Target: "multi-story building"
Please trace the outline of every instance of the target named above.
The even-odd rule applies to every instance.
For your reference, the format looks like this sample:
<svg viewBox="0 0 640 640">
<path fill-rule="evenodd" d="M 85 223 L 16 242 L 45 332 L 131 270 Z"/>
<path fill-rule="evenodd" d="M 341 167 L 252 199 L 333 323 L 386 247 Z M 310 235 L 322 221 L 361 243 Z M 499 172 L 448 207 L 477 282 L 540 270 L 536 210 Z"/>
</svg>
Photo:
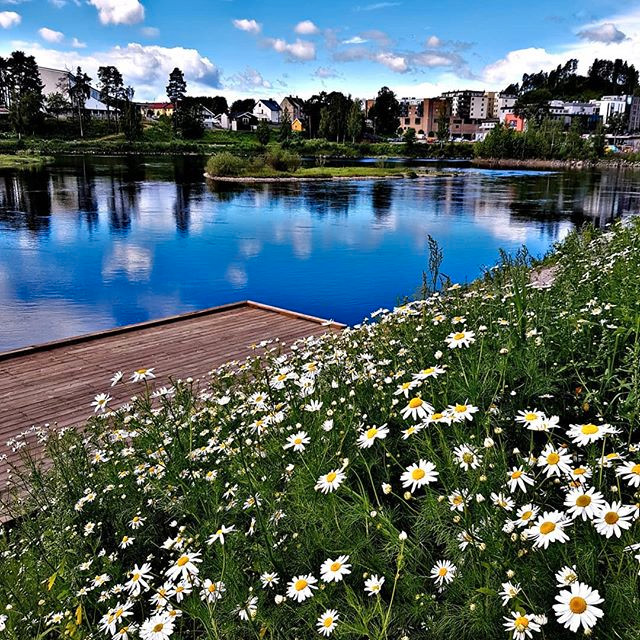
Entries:
<svg viewBox="0 0 640 640">
<path fill-rule="evenodd" d="M 499 94 L 497 92 L 487 91 L 485 95 L 487 99 L 487 118 L 494 120 L 499 119 Z"/>
<path fill-rule="evenodd" d="M 592 103 L 597 106 L 599 115 L 603 124 L 606 126 L 614 115 L 619 114 L 626 115 L 629 113 L 633 97 L 633 96 L 622 95 L 620 96 L 604 96 L 598 100 L 593 100 Z"/>
<path fill-rule="evenodd" d="M 464 90 L 459 91 L 444 92 L 441 96 L 449 101 L 451 116 L 457 118 L 476 120 L 484 119 L 488 117 L 489 98 L 484 91 Z"/>
<path fill-rule="evenodd" d="M 280 104 L 281 114 L 288 113 L 289 118 L 292 122 L 297 119 L 302 123 L 305 119 L 304 106 L 304 101 L 296 96 L 297 97 L 288 96 L 284 98 Z"/>
<path fill-rule="evenodd" d="M 496 101 L 497 105 L 497 111 L 495 115 L 500 121 L 504 123 L 507 115 L 513 115 L 516 102 L 517 102 L 517 96 L 503 93 L 499 93 Z"/>
<path fill-rule="evenodd" d="M 442 114 L 447 114 L 447 101 L 437 98 L 427 98 L 423 99 L 413 98 L 402 98 L 400 101 L 401 108 L 399 129 L 405 132 L 410 128 L 414 129 L 418 137 L 423 137 L 432 138 L 436 136 L 438 127 L 438 121 Z"/>
<path fill-rule="evenodd" d="M 566 102 L 562 100 L 551 100 L 549 103 L 549 115 L 552 119 L 560 121 L 566 127 L 570 126 L 575 118 L 580 118 L 587 127 L 591 128 L 595 128 L 599 118 L 597 105 L 592 103 L 576 102 Z"/>
</svg>

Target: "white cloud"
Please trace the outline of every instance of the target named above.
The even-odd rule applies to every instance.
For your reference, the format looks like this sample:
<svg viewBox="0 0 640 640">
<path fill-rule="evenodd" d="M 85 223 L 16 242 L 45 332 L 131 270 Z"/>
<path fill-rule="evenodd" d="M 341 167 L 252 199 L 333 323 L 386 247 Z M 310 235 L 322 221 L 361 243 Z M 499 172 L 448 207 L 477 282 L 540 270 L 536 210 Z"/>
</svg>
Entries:
<svg viewBox="0 0 640 640">
<path fill-rule="evenodd" d="M 537 72 L 541 70 L 549 70 L 566 61 L 569 57 L 564 54 L 552 54 L 541 48 L 530 47 L 525 49 L 511 51 L 503 58 L 485 67 L 482 76 L 487 83 L 496 88 L 503 88 L 513 82 L 519 81 L 523 74 Z"/>
<path fill-rule="evenodd" d="M 369 41 L 365 39 L 360 36 L 355 36 L 341 42 L 343 43 L 341 44 L 348 45 L 357 44 L 355 45 L 367 43 Z"/>
<path fill-rule="evenodd" d="M 50 43 L 61 43 L 64 39 L 64 33 L 50 29 L 46 27 L 42 27 L 38 32 L 42 39 Z"/>
<path fill-rule="evenodd" d="M 158 28 L 150 26 L 145 26 L 140 29 L 141 34 L 147 37 L 153 38 L 159 36 L 160 32 Z"/>
<path fill-rule="evenodd" d="M 137 0 L 88 0 L 90 5 L 94 6 L 98 10 L 101 23 L 106 25 L 111 24 L 134 24 L 144 20 L 145 14 L 144 6 Z"/>
<path fill-rule="evenodd" d="M 578 32 L 577 35 L 582 38 L 591 42 L 614 43 L 619 43 L 626 39 L 626 35 L 621 31 L 612 23 L 604 23 L 585 27 Z"/>
<path fill-rule="evenodd" d="M 249 33 L 256 34 L 261 33 L 261 26 L 256 20 L 252 19 L 234 19 L 232 22 L 235 28 Z"/>
<path fill-rule="evenodd" d="M 21 17 L 18 13 L 11 11 L 4 11 L 0 13 L 0 28 L 8 29 L 21 23 Z"/>
<path fill-rule="evenodd" d="M 317 34 L 319 31 L 318 27 L 310 20 L 305 20 L 300 22 L 295 26 L 294 30 L 296 34 L 303 35 L 310 35 Z"/>
<path fill-rule="evenodd" d="M 285 54 L 290 59 L 296 61 L 306 61 L 315 59 L 316 55 L 315 43 L 299 39 L 292 43 L 289 43 L 282 39 L 269 39 L 265 40 L 265 44 L 275 50 L 276 52 Z"/>
<path fill-rule="evenodd" d="M 340 74 L 334 69 L 329 67 L 320 67 L 314 72 L 313 76 L 322 79 L 334 78 L 339 77 Z"/>
<path fill-rule="evenodd" d="M 86 43 L 79 40 L 78 38 L 74 37 L 71 42 L 71 46 L 75 48 L 81 49 L 87 47 Z"/>
<path fill-rule="evenodd" d="M 436 48 L 441 47 L 442 43 L 441 39 L 437 36 L 433 35 L 428 38 L 426 42 L 426 46 L 429 48 Z"/>
<path fill-rule="evenodd" d="M 225 84 L 240 92 L 249 92 L 255 89 L 260 88 L 271 89 L 273 85 L 271 82 L 263 77 L 260 72 L 253 68 L 248 68 L 227 78 Z"/>
<path fill-rule="evenodd" d="M 395 72 L 402 73 L 406 72 L 408 70 L 409 66 L 407 59 L 405 56 L 387 52 L 380 52 L 374 56 L 375 61 L 385 66 Z"/>
<path fill-rule="evenodd" d="M 43 47 L 40 43 L 18 42 L 0 43 L 0 55 L 8 55 L 12 50 L 20 49 L 36 57 L 38 64 L 58 69 L 81 67 L 95 80 L 98 67 L 105 65 L 114 65 L 123 73 L 125 83 L 135 87 L 137 99 L 144 100 L 166 99 L 165 90 L 169 74 L 176 66 L 182 69 L 188 84 L 188 92 L 193 95 L 217 93 L 221 85 L 219 70 L 214 63 L 195 49 L 188 49 L 180 47 L 165 47 L 132 43 L 125 46 L 117 46 L 107 50 L 88 53 L 75 50 L 62 51 Z"/>
</svg>

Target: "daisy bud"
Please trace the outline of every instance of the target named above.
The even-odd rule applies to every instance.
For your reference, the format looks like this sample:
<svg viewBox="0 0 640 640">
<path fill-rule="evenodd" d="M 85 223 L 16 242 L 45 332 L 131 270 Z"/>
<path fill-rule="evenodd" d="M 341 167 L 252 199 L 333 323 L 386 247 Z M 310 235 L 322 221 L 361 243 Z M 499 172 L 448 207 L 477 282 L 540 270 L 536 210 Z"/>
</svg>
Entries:
<svg viewBox="0 0 640 640">
<path fill-rule="evenodd" d="M 477 503 L 481 503 L 485 501 L 485 497 L 481 494 L 477 493 L 475 497 Z"/>
<path fill-rule="evenodd" d="M 512 533 L 510 537 L 510 538 L 512 542 L 516 542 L 518 539 L 518 534 L 516 533 Z"/>
<path fill-rule="evenodd" d="M 436 360 L 438 360 L 442 358 L 443 354 L 443 352 L 439 350 L 435 352 L 434 356 Z"/>
<path fill-rule="evenodd" d="M 475 611 L 477 605 L 474 603 L 470 603 L 469 607 L 470 611 Z"/>
<path fill-rule="evenodd" d="M 486 543 L 482 542 L 478 544 L 478 548 L 482 551 L 486 550 Z"/>
<path fill-rule="evenodd" d="M 392 487 L 391 485 L 387 483 L 383 483 L 382 486 L 383 493 L 387 495 L 391 493 L 392 489 Z"/>
<path fill-rule="evenodd" d="M 484 440 L 484 447 L 487 448 L 491 448 L 493 447 L 495 443 L 493 439 L 489 437 L 486 437 Z"/>
<path fill-rule="evenodd" d="M 399 535 L 399 540 L 404 541 L 408 538 L 407 533 L 404 531 L 402 531 Z"/>
<path fill-rule="evenodd" d="M 278 594 L 279 595 L 276 595 L 274 599 L 276 604 L 278 605 L 282 603 L 285 599 L 282 595 Z"/>
<path fill-rule="evenodd" d="M 406 501 L 410 500 L 412 496 L 411 492 L 407 491 L 406 491 L 403 496 Z"/>
<path fill-rule="evenodd" d="M 481 482 L 485 482 L 487 481 L 487 477 L 486 475 L 482 475 L 479 477 L 479 481 Z"/>
<path fill-rule="evenodd" d="M 377 516 L 377 511 L 373 510 L 370 513 L 370 517 L 372 517 L 373 518 Z"/>
<path fill-rule="evenodd" d="M 461 517 L 459 515 L 455 515 L 453 518 L 454 523 L 459 523 L 461 521 Z"/>
<path fill-rule="evenodd" d="M 507 570 L 506 575 L 509 580 L 515 576 L 515 571 L 511 570 Z"/>
<path fill-rule="evenodd" d="M 499 427 L 497 427 L 494 429 L 494 433 L 498 435 L 502 433 L 503 431 L 503 429 Z"/>
</svg>

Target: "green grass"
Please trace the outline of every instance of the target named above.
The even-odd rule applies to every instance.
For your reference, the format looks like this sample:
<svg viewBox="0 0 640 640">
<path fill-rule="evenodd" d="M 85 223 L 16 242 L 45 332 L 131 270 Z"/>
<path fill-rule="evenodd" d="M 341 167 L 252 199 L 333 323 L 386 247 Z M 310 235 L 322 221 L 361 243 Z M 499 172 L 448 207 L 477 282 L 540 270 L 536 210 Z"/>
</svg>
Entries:
<svg viewBox="0 0 640 640">
<path fill-rule="evenodd" d="M 532 288 L 528 254 L 509 256 L 470 287 L 449 286 L 340 333 L 302 341 L 289 353 L 277 341 L 260 346 L 245 361 L 221 367 L 205 380 L 176 380 L 168 393 L 152 394 L 151 383 L 125 383 L 134 397 L 129 406 L 89 421 L 84 430 L 53 436 L 37 428 L 28 438 L 45 440 L 51 467 L 41 471 L 23 447 L 24 467 L 13 475 L 15 502 L 3 510 L 21 518 L 0 537 L 0 607 L 7 640 L 112 638 L 98 627 L 128 602 L 131 614 L 117 623 L 134 639 L 150 637 L 135 630 L 162 624 L 179 640 L 314 638 L 317 618 L 332 608 L 339 614 L 333 638 L 460 640 L 514 638 L 503 626 L 505 615 L 527 615 L 534 638 L 564 640 L 583 636 L 562 627 L 552 607 L 566 587 L 556 586 L 555 573 L 573 565 L 580 581 L 597 590 L 603 600 L 593 638 L 637 639 L 640 604 L 637 550 L 626 550 L 639 539 L 637 471 L 624 474 L 623 460 L 639 464 L 640 386 L 640 223 L 636 220 L 599 232 L 589 229 L 569 236 L 544 262 L 558 271 L 549 288 Z M 622 536 L 603 537 L 590 520 L 569 518 L 566 493 L 581 478 L 607 501 L 626 504 Z M 561 527 L 569 540 L 538 548 L 521 515 L 537 509 L 536 530 L 555 512 L 568 520 Z M 195 554 L 198 575 L 186 573 L 187 597 L 172 596 L 177 580 L 168 576 L 186 553 Z M 439 474 L 433 482 L 415 488 L 404 486 L 403 475 L 421 460 L 432 463 Z M 299 603 L 287 595 L 288 585 L 309 574 L 319 581 L 311 598 Z M 338 582 L 321 581 L 321 566 L 345 554 L 352 569 Z M 456 567 L 452 581 L 440 589 L 431 573 L 445 559 Z M 513 467 L 520 468 L 534 483 L 525 492 L 509 484 Z M 323 478 L 334 473 L 344 481 L 326 494 L 316 489 Z M 508 580 L 522 588 L 504 607 L 499 594 Z M 386 579 L 377 596 L 365 593 L 365 581 L 375 575 Z M 146 563 L 149 575 L 139 592 L 130 572 Z M 279 582 L 264 588 L 260 576 L 276 572 Z M 568 459 L 558 467 L 547 446 Z M 580 444 L 583 433 L 607 436 Z M 428 422 L 407 412 L 425 408 Z M 211 535 L 227 527 L 224 544 Z M 466 339 L 468 346 L 449 348 L 455 339 Z M 437 257 L 431 260 L 432 276 L 439 270 Z M 297 438 L 304 450 L 292 450 Z"/>
<path fill-rule="evenodd" d="M 31 169 L 41 167 L 49 163 L 53 162 L 53 158 L 48 156 L 32 155 L 16 155 L 0 154 L 0 169 Z"/>
</svg>

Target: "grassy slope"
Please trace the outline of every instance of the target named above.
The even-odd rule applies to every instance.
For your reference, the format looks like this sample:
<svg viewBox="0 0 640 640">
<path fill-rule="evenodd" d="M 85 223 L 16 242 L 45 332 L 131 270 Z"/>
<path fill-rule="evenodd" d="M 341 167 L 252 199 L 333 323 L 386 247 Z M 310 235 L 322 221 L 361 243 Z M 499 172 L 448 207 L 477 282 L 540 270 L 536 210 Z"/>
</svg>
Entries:
<svg viewBox="0 0 640 640">
<path fill-rule="evenodd" d="M 638 563 L 624 547 L 639 540 L 638 520 L 619 537 L 603 538 L 588 521 L 574 520 L 564 527 L 570 541 L 536 550 L 518 525 L 504 526 L 531 507 L 562 513 L 570 475 L 551 476 L 535 462 L 548 444 L 570 454 L 569 469 L 587 469 L 587 482 L 609 500 L 638 503 L 637 489 L 616 475 L 620 456 L 637 463 L 640 416 L 640 224 L 636 224 L 597 234 L 589 230 L 569 238 L 547 262 L 559 265 L 556 279 L 548 290 L 532 289 L 525 258 L 510 259 L 469 289 L 458 288 L 377 316 L 377 322 L 301 345 L 287 358 L 274 343 L 237 369 L 223 366 L 209 381 L 179 383 L 172 398 L 156 399 L 152 411 L 143 385 L 130 385 L 138 400 L 116 416 L 92 423 L 83 437 L 72 433 L 48 443 L 54 466 L 45 479 L 35 476 L 24 508 L 38 511 L 1 539 L 0 609 L 10 603 L 7 639 L 30 640 L 47 629 L 66 629 L 73 639 L 87 638 L 105 612 L 130 598 L 135 604 L 128 622 L 143 622 L 153 613 L 152 590 L 132 595 L 116 592 L 136 563 L 150 562 L 149 587 L 159 588 L 183 551 L 198 552 L 199 578 L 224 582 L 223 598 L 203 604 L 196 586 L 193 595 L 171 605 L 183 610 L 172 638 L 316 638 L 315 621 L 328 608 L 339 613 L 337 639 L 429 638 L 443 639 L 511 638 L 501 625 L 510 611 L 548 616 L 542 637 L 563 640 L 578 636 L 557 623 L 552 607 L 557 593 L 554 574 L 565 565 L 575 565 L 579 579 L 600 591 L 605 618 L 596 625 L 597 638 L 637 638 Z M 348 554 L 351 571 L 341 582 L 325 584 L 303 603 L 277 601 L 294 577 L 310 574 L 319 579 L 321 563 Z M 432 423 L 411 435 L 406 430 L 420 421 L 401 415 L 410 398 L 420 396 L 446 415 L 459 416 L 455 405 L 478 407 L 469 419 Z M 438 480 L 411 493 L 401 483 L 402 472 L 421 459 L 435 463 Z M 584 446 L 571 441 L 570 424 L 611 423 L 620 433 Z M 547 432 L 528 430 L 515 417 L 534 409 L 557 418 L 557 426 Z M 457 567 L 453 580 L 441 592 L 429 576 L 436 562 L 447 559 Z M 346 474 L 342 485 L 325 495 L 313 489 L 319 478 L 337 469 Z M 526 493 L 508 488 L 509 471 L 516 465 L 535 481 Z M 448 349 L 446 338 L 464 328 L 476 335 L 468 348 Z M 365 449 L 357 444 L 373 426 L 387 425 L 389 434 Z M 523 589 L 505 608 L 498 593 L 509 577 Z M 364 593 L 364 579 L 374 574 L 386 578 L 379 597 Z M 438 365 L 444 372 L 403 391 L 421 370 Z M 283 448 L 299 430 L 309 435 L 303 453 Z M 278 572 L 279 584 L 264 590 L 258 577 L 264 572 Z M 454 451 L 465 444 L 473 453 L 466 471 Z M 206 540 L 223 525 L 230 528 L 223 545 Z M 253 597 L 252 621 L 242 621 L 237 612 Z M 509 512 L 493 501 L 499 491 L 515 503 Z M 107 588 L 94 586 L 95 575 L 108 576 Z M 124 534 L 135 538 L 131 546 L 119 548 Z M 129 523 L 138 515 L 145 520 L 139 529 Z M 62 611 L 62 622 L 52 622 L 52 613 Z M 169 537 L 179 549 L 161 547 Z"/>
<path fill-rule="evenodd" d="M 53 161 L 53 157 L 43 156 L 13 155 L 0 155 L 0 169 L 25 169 L 41 167 L 42 166 Z"/>
</svg>

